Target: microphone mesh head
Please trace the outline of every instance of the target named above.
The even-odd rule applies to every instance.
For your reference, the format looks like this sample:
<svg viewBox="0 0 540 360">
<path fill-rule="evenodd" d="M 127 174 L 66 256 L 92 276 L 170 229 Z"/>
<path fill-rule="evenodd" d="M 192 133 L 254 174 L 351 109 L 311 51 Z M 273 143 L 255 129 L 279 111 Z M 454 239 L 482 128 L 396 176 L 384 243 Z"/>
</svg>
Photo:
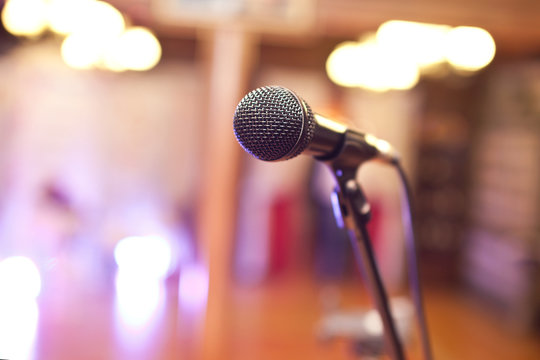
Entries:
<svg viewBox="0 0 540 360">
<path fill-rule="evenodd" d="M 286 160 L 296 156 L 306 149 L 313 137 L 315 125 L 312 112 L 309 106 L 293 92 L 285 88 L 276 86 L 269 86 L 259 88 L 250 92 L 241 100 L 236 109 L 233 123 L 235 135 L 242 147 L 249 153 L 261 160 L 269 161 Z"/>
</svg>

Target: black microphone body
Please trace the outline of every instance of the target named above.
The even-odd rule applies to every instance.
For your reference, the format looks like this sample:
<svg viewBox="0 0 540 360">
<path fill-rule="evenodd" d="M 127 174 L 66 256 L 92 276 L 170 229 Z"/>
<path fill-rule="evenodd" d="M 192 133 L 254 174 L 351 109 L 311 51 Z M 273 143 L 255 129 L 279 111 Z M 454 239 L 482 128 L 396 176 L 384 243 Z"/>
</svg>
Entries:
<svg viewBox="0 0 540 360">
<path fill-rule="evenodd" d="M 365 161 L 373 159 L 381 160 L 385 162 L 394 163 L 399 160 L 398 154 L 387 142 L 369 134 L 365 134 L 312 112 L 308 104 L 291 90 L 276 86 L 267 86 L 253 90 L 242 99 L 236 108 L 233 125 L 236 138 L 244 149 L 258 159 L 266 161 L 288 160 L 302 153 L 314 156 L 317 160 L 328 161 L 338 161 L 344 167 L 356 167 Z"/>
</svg>

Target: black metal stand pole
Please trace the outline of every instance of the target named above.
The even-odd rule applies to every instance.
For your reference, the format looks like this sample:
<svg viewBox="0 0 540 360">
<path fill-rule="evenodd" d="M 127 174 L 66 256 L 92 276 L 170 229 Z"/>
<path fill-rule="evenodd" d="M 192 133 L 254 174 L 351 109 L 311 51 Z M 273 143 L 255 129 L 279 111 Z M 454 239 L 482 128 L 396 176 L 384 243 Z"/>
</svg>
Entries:
<svg viewBox="0 0 540 360">
<path fill-rule="evenodd" d="M 336 192 L 338 209 L 344 224 L 347 227 L 358 266 L 363 276 L 375 306 L 381 317 L 383 325 L 385 345 L 389 356 L 394 360 L 403 360 L 405 359 L 403 350 L 389 306 L 388 299 L 376 262 L 369 234 L 366 227 L 370 217 L 370 207 L 356 179 L 356 169 L 347 171 L 333 168 L 338 185 L 338 191 Z"/>
</svg>

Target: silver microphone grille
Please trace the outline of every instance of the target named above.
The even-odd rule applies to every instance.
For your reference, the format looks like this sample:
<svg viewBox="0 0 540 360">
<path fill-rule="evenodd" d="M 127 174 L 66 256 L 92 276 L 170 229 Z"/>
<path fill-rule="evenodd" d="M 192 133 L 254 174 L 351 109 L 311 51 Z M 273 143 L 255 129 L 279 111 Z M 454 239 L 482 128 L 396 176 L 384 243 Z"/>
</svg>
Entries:
<svg viewBox="0 0 540 360">
<path fill-rule="evenodd" d="M 307 148 L 313 138 L 315 123 L 310 107 L 292 91 L 278 86 L 265 86 L 252 91 L 243 98 L 238 105 L 235 112 L 233 125 L 236 138 L 244 149 L 258 159 L 266 161 L 286 160 L 298 155 Z"/>
</svg>

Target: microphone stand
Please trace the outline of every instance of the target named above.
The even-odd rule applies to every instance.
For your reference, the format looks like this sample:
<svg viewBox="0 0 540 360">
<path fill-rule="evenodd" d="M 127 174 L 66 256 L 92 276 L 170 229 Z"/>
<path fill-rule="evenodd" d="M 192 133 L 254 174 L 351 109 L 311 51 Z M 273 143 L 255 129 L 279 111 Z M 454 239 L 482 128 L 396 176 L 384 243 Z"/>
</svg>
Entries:
<svg viewBox="0 0 540 360">
<path fill-rule="evenodd" d="M 369 234 L 366 227 L 371 215 L 370 207 L 361 188 L 356 180 L 347 176 L 338 176 L 338 187 L 333 194 L 333 201 L 335 214 L 337 206 L 339 214 L 336 214 L 337 221 L 347 227 L 357 264 L 365 280 L 375 306 L 379 313 L 383 324 L 385 345 L 392 360 L 404 360 L 405 358 L 394 321 L 389 307 L 388 298 L 378 270 Z"/>
<path fill-rule="evenodd" d="M 358 167 L 364 161 L 358 161 L 358 157 L 349 155 L 357 153 L 363 141 L 363 135 L 355 132 L 346 132 L 344 144 L 339 154 L 331 160 L 326 161 L 332 170 L 337 183 L 337 187 L 332 195 L 332 202 L 336 219 L 338 226 L 347 228 L 358 267 L 365 281 L 375 306 L 380 315 L 383 326 L 384 343 L 389 356 L 393 360 L 405 360 L 404 354 L 395 323 L 390 310 L 388 299 L 377 265 L 369 234 L 366 227 L 371 215 L 370 206 L 356 178 Z"/>
</svg>

